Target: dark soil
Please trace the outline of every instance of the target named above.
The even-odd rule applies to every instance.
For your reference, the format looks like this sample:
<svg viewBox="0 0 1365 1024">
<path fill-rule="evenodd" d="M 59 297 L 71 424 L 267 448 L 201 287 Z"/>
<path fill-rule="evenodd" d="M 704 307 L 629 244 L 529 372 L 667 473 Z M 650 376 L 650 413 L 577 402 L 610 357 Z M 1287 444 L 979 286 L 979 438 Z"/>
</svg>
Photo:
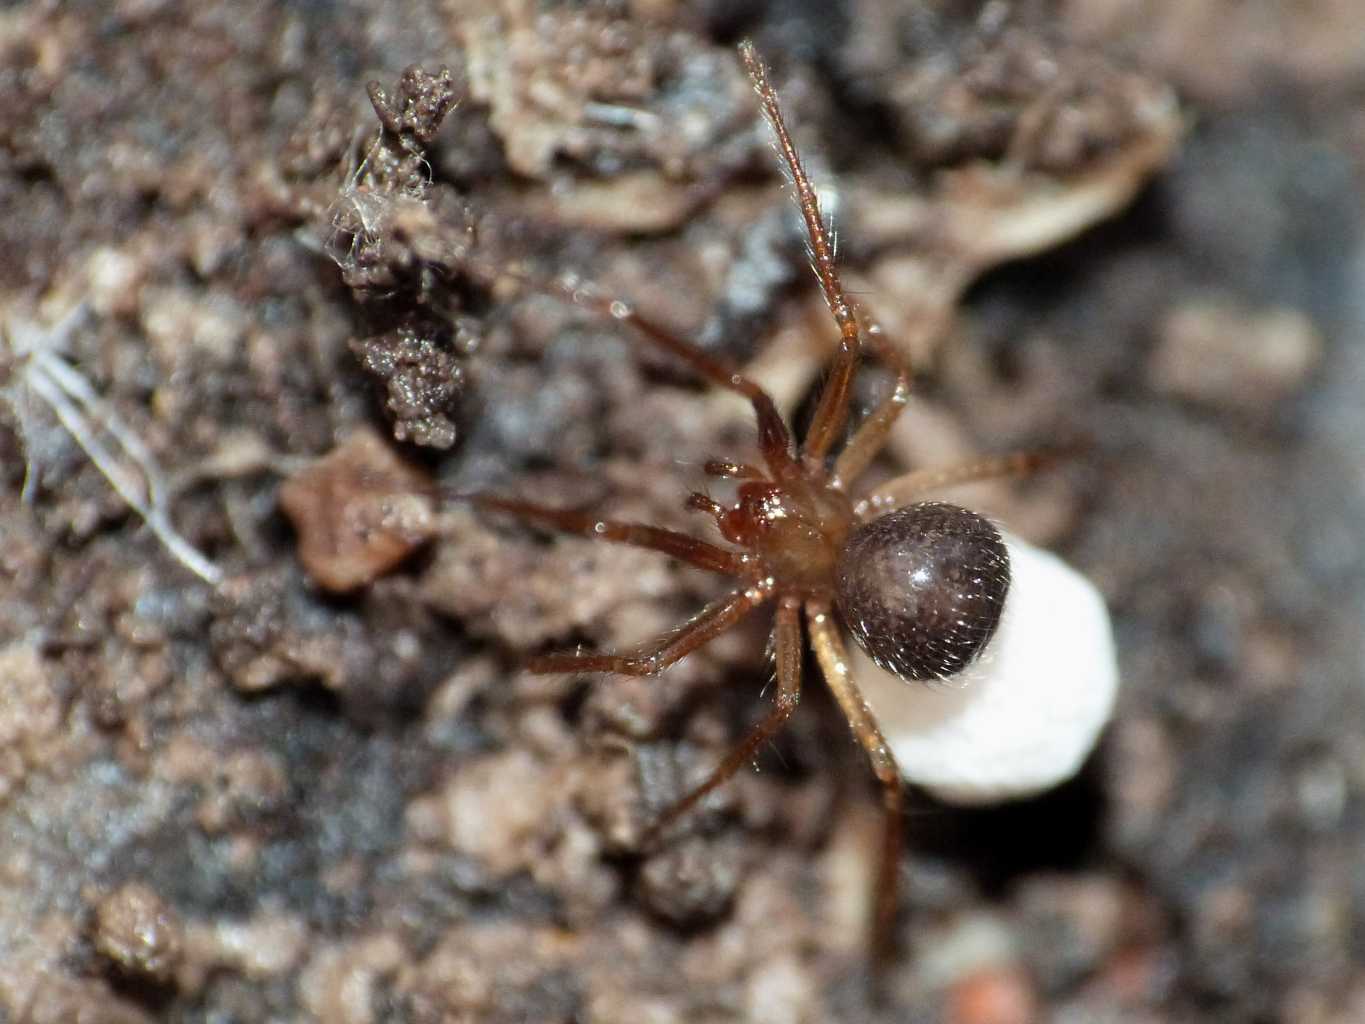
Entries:
<svg viewBox="0 0 1365 1024">
<path fill-rule="evenodd" d="M 1361 197 L 1365 192 L 1365 15 L 1351 2 L 1272 6 L 1215 1 L 956 3 L 681 0 L 211 3 L 72 0 L 4 5 L 0 21 L 0 1022 L 244 1021 L 413 1022 L 1340 1022 L 1365 1020 L 1365 319 Z M 813 175 L 828 185 L 849 283 L 923 365 L 920 397 L 877 470 L 1078 441 L 1079 456 L 1035 479 L 987 491 L 982 507 L 1064 554 L 1102 587 L 1114 614 L 1125 686 L 1114 725 L 1081 776 L 1042 798 L 970 813 L 915 797 L 907 833 L 899 959 L 872 1000 L 864 913 L 878 821 L 870 774 L 839 713 L 816 684 L 776 746 L 650 853 L 642 831 L 760 713 L 769 676 L 762 621 L 729 634 L 654 681 L 537 678 L 520 667 L 528 654 L 571 647 L 627 648 L 678 623 L 719 592 L 720 582 L 641 550 L 539 534 L 451 498 L 483 488 L 695 530 L 681 504 L 707 457 L 754 458 L 750 414 L 544 284 L 570 274 L 620 296 L 764 381 L 800 422 L 834 339 L 734 43 L 749 36 L 766 56 Z M 1089 189 L 1104 197 L 1079 223 L 1056 228 L 1057 209 Z M 872 366 L 859 384 L 866 407 L 886 384 Z"/>
</svg>

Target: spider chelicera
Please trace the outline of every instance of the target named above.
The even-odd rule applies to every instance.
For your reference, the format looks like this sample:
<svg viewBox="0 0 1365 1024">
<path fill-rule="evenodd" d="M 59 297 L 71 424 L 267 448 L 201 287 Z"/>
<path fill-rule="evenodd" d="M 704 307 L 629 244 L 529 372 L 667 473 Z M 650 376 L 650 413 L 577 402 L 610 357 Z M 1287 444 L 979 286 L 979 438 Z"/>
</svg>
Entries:
<svg viewBox="0 0 1365 1024">
<path fill-rule="evenodd" d="M 726 508 L 707 495 L 693 492 L 685 506 L 712 517 L 729 548 L 661 527 L 611 520 L 508 498 L 478 496 L 475 503 L 545 527 L 664 552 L 676 560 L 733 578 L 737 587 L 666 636 L 635 653 L 558 652 L 533 658 L 527 667 L 534 673 L 606 672 L 643 677 L 657 674 L 772 601 L 777 607 L 771 642 L 776 664 L 777 691 L 773 705 L 705 781 L 671 805 L 645 835 L 648 842 L 738 771 L 783 725 L 799 704 L 803 655 L 802 612 L 819 667 L 881 784 L 885 821 L 876 886 L 874 948 L 882 957 L 890 950 L 902 829 L 903 781 L 893 755 L 851 673 L 840 622 L 879 666 L 907 681 L 945 680 L 975 660 L 997 629 L 1011 578 L 1005 541 L 988 519 L 956 505 L 913 499 L 947 485 L 1027 471 L 1038 457 L 1018 454 L 906 474 L 858 498 L 849 489 L 874 459 L 910 396 L 910 369 L 876 327 L 863 328 L 841 285 L 817 193 L 806 175 L 763 65 L 747 41 L 740 52 L 793 184 L 809 243 L 812 264 L 841 337 L 806 437 L 798 450 L 772 399 L 759 385 L 635 310 L 630 304 L 575 285 L 562 286 L 573 302 L 628 325 L 638 337 L 683 361 L 702 377 L 749 399 L 757 422 L 762 466 L 713 459 L 703 466 L 708 476 L 737 481 L 737 504 Z M 828 454 L 848 423 L 851 387 L 865 333 L 896 377 L 892 389 L 863 420 L 836 458 Z"/>
</svg>

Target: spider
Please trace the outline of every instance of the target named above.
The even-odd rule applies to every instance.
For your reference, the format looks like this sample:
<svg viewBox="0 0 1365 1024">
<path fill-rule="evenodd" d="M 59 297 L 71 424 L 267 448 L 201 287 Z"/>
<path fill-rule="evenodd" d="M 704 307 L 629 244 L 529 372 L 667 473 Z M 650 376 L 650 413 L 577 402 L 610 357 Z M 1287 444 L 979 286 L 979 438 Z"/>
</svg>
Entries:
<svg viewBox="0 0 1365 1024">
<path fill-rule="evenodd" d="M 769 77 L 752 44 L 744 41 L 739 50 L 795 192 L 808 240 L 812 265 L 839 332 L 837 351 L 806 437 L 797 448 L 771 397 L 758 384 L 637 311 L 632 305 L 569 282 L 559 287 L 573 302 L 627 325 L 639 338 L 687 364 L 702 378 L 746 397 L 755 415 L 762 466 L 716 459 L 703 465 L 708 477 L 737 481 L 737 502 L 726 508 L 704 493 L 691 492 L 684 507 L 712 517 L 728 548 L 677 531 L 490 495 L 474 496 L 476 504 L 548 528 L 658 551 L 693 566 L 733 578 L 736 587 L 672 632 L 634 653 L 562 652 L 533 657 L 527 665 L 532 673 L 610 673 L 653 677 L 765 605 L 776 604 L 770 643 L 776 662 L 776 696 L 770 708 L 703 782 L 677 800 L 646 830 L 646 845 L 740 769 L 779 731 L 798 706 L 802 686 L 803 616 L 817 663 L 881 785 L 884 820 L 876 887 L 873 945 L 880 961 L 891 951 L 902 827 L 904 782 L 892 753 L 850 670 L 840 622 L 879 667 L 908 682 L 950 679 L 975 660 L 996 631 L 1010 584 L 1009 556 L 1001 533 L 983 516 L 952 504 L 913 500 L 939 487 L 1030 470 L 1041 456 L 1022 453 L 905 474 L 858 498 L 849 489 L 875 458 L 911 394 L 911 373 L 900 354 L 875 326 L 863 328 L 840 283 L 834 252 L 816 193 L 793 143 Z M 894 373 L 894 385 L 859 425 L 836 458 L 829 451 L 846 427 L 864 333 Z"/>
</svg>

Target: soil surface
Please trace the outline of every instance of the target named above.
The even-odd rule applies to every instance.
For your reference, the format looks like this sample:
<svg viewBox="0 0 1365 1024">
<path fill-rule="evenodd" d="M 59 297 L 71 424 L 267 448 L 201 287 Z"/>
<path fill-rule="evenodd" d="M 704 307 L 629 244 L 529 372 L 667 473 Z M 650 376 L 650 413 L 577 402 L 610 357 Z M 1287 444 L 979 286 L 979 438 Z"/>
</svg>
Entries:
<svg viewBox="0 0 1365 1024">
<path fill-rule="evenodd" d="M 0 1022 L 904 1022 L 1340 1022 L 1365 1018 L 1365 248 L 1365 16 L 1351 0 L 1271 6 L 1207 0 L 914 3 L 897 0 L 438 0 L 172 4 L 149 0 L 52 0 L 0 11 Z M 874 989 L 867 953 L 867 901 L 880 820 L 867 762 L 815 675 L 794 721 L 756 762 L 653 848 L 643 830 L 762 713 L 771 670 L 760 616 L 652 680 L 532 676 L 527 656 L 565 648 L 628 649 L 688 618 L 725 584 L 651 552 L 537 531 L 458 500 L 481 489 L 697 531 L 682 503 L 708 457 L 756 458 L 751 414 L 567 294 L 587 281 L 753 374 L 803 430 L 835 338 L 735 43 L 755 40 L 833 219 L 849 286 L 916 363 L 918 396 L 872 475 L 994 452 L 1066 446 L 1077 454 L 1041 475 L 957 496 L 1064 555 L 1100 585 L 1113 610 L 1124 684 L 1115 721 L 1079 778 L 1040 798 L 969 812 L 914 795 L 906 834 L 898 956 Z M 871 408 L 889 378 L 871 361 L 858 380 L 857 408 Z"/>
</svg>

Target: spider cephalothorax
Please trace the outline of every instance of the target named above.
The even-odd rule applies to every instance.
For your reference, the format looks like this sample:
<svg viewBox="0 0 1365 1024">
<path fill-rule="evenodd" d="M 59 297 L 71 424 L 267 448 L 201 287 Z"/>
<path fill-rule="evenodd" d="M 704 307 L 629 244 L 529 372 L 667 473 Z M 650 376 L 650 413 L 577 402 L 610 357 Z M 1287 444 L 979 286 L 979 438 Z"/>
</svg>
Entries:
<svg viewBox="0 0 1365 1024">
<path fill-rule="evenodd" d="M 736 504 L 726 508 L 705 494 L 691 493 L 686 506 L 710 515 L 730 548 L 674 531 L 489 496 L 476 501 L 548 527 L 657 550 L 695 566 L 732 577 L 738 585 L 679 629 L 637 653 L 556 653 L 532 658 L 531 671 L 655 675 L 770 601 L 777 604 L 772 640 L 778 685 L 774 704 L 705 782 L 679 800 L 652 825 L 652 837 L 727 779 L 779 730 L 798 704 L 802 661 L 802 613 L 823 675 L 868 757 L 883 790 L 886 821 L 878 881 L 876 941 L 880 953 L 887 951 L 896 904 L 896 869 L 901 834 L 902 776 L 852 676 L 837 616 L 876 663 L 908 681 L 950 678 L 980 655 L 998 626 L 1009 584 L 1009 559 L 1001 535 L 986 519 L 966 509 L 938 502 L 908 503 L 920 494 L 951 484 L 1027 470 L 1036 461 L 1030 455 L 1014 455 L 901 476 L 859 499 L 848 488 L 876 456 L 910 395 L 910 372 L 898 352 L 874 326 L 862 327 L 842 289 L 816 192 L 808 180 L 761 62 L 747 42 L 739 48 L 792 180 L 809 240 L 813 265 L 841 338 L 808 434 L 798 449 L 769 395 L 758 385 L 620 301 L 602 296 L 576 282 L 559 288 L 573 302 L 629 325 L 639 337 L 689 364 L 703 378 L 747 397 L 756 413 L 762 467 L 715 459 L 704 466 L 708 476 L 738 481 Z M 848 420 L 851 386 L 865 335 L 896 374 L 893 388 L 867 416 L 837 457 L 828 453 Z"/>
</svg>

